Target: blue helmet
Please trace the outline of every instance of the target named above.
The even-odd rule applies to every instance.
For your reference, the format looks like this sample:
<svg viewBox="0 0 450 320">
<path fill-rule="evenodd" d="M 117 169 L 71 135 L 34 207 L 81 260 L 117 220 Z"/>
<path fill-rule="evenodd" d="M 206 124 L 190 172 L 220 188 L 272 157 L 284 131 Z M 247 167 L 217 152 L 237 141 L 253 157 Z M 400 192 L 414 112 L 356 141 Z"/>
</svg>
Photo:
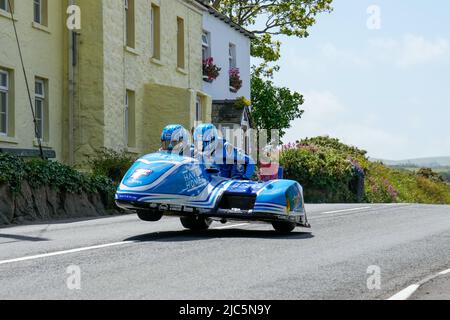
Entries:
<svg viewBox="0 0 450 320">
<path fill-rule="evenodd" d="M 175 150 L 181 153 L 185 151 L 189 147 L 191 146 L 191 138 L 189 132 L 181 125 L 176 124 L 172 125 L 169 125 L 164 128 L 161 135 L 161 144 L 162 142 L 161 150 L 171 152 Z"/>
<path fill-rule="evenodd" d="M 194 132 L 194 142 L 198 152 L 203 152 L 211 154 L 216 150 L 219 140 L 219 134 L 217 128 L 212 124 L 200 124 Z"/>
</svg>

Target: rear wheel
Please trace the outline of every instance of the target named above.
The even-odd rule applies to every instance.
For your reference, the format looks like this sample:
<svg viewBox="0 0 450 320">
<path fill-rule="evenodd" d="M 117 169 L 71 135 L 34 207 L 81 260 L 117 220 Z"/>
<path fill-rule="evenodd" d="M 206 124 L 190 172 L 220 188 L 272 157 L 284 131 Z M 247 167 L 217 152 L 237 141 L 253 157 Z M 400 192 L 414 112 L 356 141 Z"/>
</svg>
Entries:
<svg viewBox="0 0 450 320">
<path fill-rule="evenodd" d="M 158 210 L 154 209 L 150 210 L 138 210 L 137 213 L 138 217 L 142 220 L 148 222 L 156 222 L 162 219 L 162 212 Z"/>
<path fill-rule="evenodd" d="M 196 231 L 206 230 L 209 229 L 210 225 L 212 224 L 212 220 L 208 218 L 199 216 L 191 216 L 187 217 L 181 217 L 180 220 L 184 228 Z"/>
<path fill-rule="evenodd" d="M 289 233 L 293 231 L 296 227 L 296 224 L 294 223 L 288 222 L 284 222 L 276 221 L 278 222 L 273 222 L 272 224 L 275 230 L 280 233 Z"/>
</svg>

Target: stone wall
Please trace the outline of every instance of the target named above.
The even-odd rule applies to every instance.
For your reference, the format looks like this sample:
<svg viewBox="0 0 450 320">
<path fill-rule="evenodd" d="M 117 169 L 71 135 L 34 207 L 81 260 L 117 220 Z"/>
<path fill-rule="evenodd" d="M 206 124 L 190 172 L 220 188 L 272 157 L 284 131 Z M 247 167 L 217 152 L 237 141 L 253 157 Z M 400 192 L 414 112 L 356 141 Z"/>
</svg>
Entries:
<svg viewBox="0 0 450 320">
<path fill-rule="evenodd" d="M 98 194 L 76 194 L 60 191 L 47 187 L 42 187 L 38 189 L 32 189 L 27 182 L 22 182 L 22 190 L 20 194 L 14 195 L 8 185 L 0 185 L 0 225 L 19 224 L 37 221 L 46 221 L 62 219 L 106 216 L 120 213 L 115 209 L 108 209 L 113 207 L 109 200 Z"/>
</svg>

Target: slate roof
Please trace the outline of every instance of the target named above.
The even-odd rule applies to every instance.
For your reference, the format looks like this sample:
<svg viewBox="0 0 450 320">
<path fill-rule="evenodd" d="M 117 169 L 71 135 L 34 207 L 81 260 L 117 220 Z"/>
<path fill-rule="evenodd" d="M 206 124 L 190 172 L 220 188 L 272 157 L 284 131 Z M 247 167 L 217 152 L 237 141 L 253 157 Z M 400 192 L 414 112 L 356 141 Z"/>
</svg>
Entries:
<svg viewBox="0 0 450 320">
<path fill-rule="evenodd" d="M 227 16 L 221 13 L 214 8 L 205 0 L 194 0 L 203 6 L 209 13 L 210 14 L 221 20 L 225 23 L 230 25 L 230 27 L 238 31 L 251 39 L 255 39 L 255 35 L 238 24 L 234 22 Z"/>
</svg>

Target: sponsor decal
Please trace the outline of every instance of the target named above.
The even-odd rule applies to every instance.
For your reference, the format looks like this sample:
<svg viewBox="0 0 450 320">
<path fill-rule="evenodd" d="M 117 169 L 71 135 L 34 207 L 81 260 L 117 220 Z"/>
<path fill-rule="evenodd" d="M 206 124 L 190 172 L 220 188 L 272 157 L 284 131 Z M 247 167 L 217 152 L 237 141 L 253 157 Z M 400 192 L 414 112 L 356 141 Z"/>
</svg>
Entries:
<svg viewBox="0 0 450 320">
<path fill-rule="evenodd" d="M 183 176 L 186 184 L 186 188 L 189 190 L 203 185 L 207 183 L 206 179 L 202 177 L 202 174 L 200 168 L 196 166 L 191 166 L 193 167 L 188 168 L 183 172 Z"/>
<path fill-rule="evenodd" d="M 149 169 L 145 169 L 142 168 L 135 170 L 133 174 L 131 175 L 130 179 L 134 181 L 135 181 L 143 177 L 148 177 L 151 173 L 152 175 L 153 171 Z"/>
</svg>

